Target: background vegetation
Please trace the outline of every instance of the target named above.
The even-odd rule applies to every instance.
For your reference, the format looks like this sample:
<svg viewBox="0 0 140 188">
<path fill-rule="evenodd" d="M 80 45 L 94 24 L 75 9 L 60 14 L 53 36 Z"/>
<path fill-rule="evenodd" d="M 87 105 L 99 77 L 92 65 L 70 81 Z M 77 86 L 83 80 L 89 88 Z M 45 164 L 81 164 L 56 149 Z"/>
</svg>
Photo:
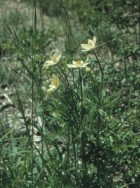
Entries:
<svg viewBox="0 0 140 188">
<path fill-rule="evenodd" d="M 0 21 L 1 25 L 0 32 L 0 148 L 0 188 L 11 188 L 74 188 L 136 188 L 140 187 L 140 137 L 139 133 L 140 115 L 139 111 L 140 107 L 140 63 L 139 58 L 140 52 L 139 45 L 140 41 L 139 32 L 139 4 L 138 0 L 115 0 L 111 1 L 105 0 L 100 1 L 94 0 L 70 0 L 65 1 L 61 0 L 18 1 L 0 0 Z M 88 39 L 92 39 L 95 35 L 97 39 L 96 48 L 92 51 L 86 53 L 82 53 L 80 45 L 87 42 Z M 68 69 L 67 64 L 71 64 L 73 60 L 82 60 L 89 63 L 88 68 L 78 69 Z M 48 90 L 50 86 L 50 78 L 54 75 L 58 75 L 60 82 L 59 87 L 49 95 Z M 61 60 L 55 65 L 44 69 L 45 61 L 50 59 L 53 54 L 61 54 Z"/>
</svg>

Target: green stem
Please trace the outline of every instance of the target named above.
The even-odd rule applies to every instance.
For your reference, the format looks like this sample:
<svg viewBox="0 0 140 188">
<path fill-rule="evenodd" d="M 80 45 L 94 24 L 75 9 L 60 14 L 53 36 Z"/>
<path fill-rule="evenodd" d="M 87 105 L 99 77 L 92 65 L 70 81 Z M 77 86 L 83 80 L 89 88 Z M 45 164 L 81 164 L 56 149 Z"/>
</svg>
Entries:
<svg viewBox="0 0 140 188">
<path fill-rule="evenodd" d="M 61 67 L 62 66 L 57 65 L 60 70 L 64 76 L 65 80 L 67 81 L 68 87 L 70 85 L 69 82 L 68 78 L 66 74 Z"/>
<path fill-rule="evenodd" d="M 97 145 L 97 185 L 100 186 L 100 171 L 101 173 L 100 164 L 99 154 L 100 142 L 100 129 L 102 125 L 101 115 L 100 114 L 99 110 L 101 109 L 102 105 L 103 90 L 104 84 L 104 76 L 103 69 L 101 65 L 100 61 L 96 53 L 94 52 L 96 51 L 93 51 L 96 58 L 97 62 L 98 63 L 101 75 L 101 86 L 99 92 L 98 98 L 98 102 L 97 117 L 97 135 L 96 139 Z"/>
<path fill-rule="evenodd" d="M 84 133 L 83 118 L 83 78 L 82 73 L 80 68 L 79 70 L 80 85 L 80 89 L 81 101 L 80 99 L 81 103 L 80 117 L 81 131 L 82 129 L 81 142 L 81 150 L 83 158 L 82 162 L 83 168 L 83 184 L 84 188 L 86 186 L 87 168 L 86 160 L 84 159 L 85 157 L 85 151 L 86 145 Z"/>
<path fill-rule="evenodd" d="M 103 82 L 104 76 L 103 69 L 101 65 L 100 61 L 95 51 L 93 51 L 94 54 L 96 58 L 97 62 L 98 63 L 101 75 L 101 94 L 103 90 Z"/>
</svg>

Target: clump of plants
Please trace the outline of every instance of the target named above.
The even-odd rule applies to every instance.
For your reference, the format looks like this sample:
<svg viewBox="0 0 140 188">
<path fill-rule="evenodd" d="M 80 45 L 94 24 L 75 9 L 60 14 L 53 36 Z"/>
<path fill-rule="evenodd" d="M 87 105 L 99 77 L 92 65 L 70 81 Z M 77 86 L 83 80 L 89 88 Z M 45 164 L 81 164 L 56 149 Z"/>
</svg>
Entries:
<svg viewBox="0 0 140 188">
<path fill-rule="evenodd" d="M 138 50 L 136 44 L 134 48 L 125 46 L 129 43 L 124 36 L 119 37 L 114 31 L 110 30 L 111 36 L 108 34 L 108 30 L 104 32 L 105 37 L 98 35 L 101 33 L 95 33 L 94 37 L 81 36 L 80 46 L 75 39 L 69 20 L 68 13 L 65 6 L 58 1 L 58 4 L 65 12 L 67 28 L 67 49 L 62 51 L 54 46 L 53 51 L 48 47 L 50 43 L 57 39 L 53 31 L 53 40 L 50 41 L 52 29 L 45 33 L 43 30 L 38 30 L 36 26 L 36 13 L 34 10 L 34 21 L 31 29 L 25 28 L 17 35 L 8 27 L 9 32 L 12 36 L 12 51 L 16 62 L 7 68 L 10 79 L 10 85 L 12 93 L 7 92 L 4 99 L 11 98 L 13 102 L 10 109 L 4 104 L 4 108 L 0 108 L 1 122 L 0 130 L 1 134 L 0 143 L 1 148 L 0 163 L 0 187 L 10 188 L 21 187 L 49 188 L 64 187 L 72 188 L 99 187 L 121 188 L 125 187 L 132 188 L 139 186 L 140 171 L 139 162 L 139 122 L 140 118 L 139 113 L 139 70 L 140 66 L 137 58 Z M 99 31 L 103 33 L 104 23 Z M 76 50 L 72 53 L 71 48 Z M 133 41 L 130 36 L 131 45 Z"/>
</svg>

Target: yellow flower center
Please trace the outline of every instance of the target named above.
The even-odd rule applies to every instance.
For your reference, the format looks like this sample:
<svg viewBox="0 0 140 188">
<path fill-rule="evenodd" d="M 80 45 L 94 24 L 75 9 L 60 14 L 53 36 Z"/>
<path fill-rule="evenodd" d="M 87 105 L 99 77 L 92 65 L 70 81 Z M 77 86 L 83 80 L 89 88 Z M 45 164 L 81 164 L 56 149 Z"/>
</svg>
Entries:
<svg viewBox="0 0 140 188">
<path fill-rule="evenodd" d="M 80 61 L 75 61 L 75 65 L 80 66 L 82 66 L 84 62 L 79 60 Z"/>
<path fill-rule="evenodd" d="M 58 57 L 56 56 L 54 56 L 51 58 L 53 62 L 57 62 L 58 61 Z"/>
<path fill-rule="evenodd" d="M 81 61 L 76 61 L 76 64 L 81 65 L 82 64 Z"/>
</svg>

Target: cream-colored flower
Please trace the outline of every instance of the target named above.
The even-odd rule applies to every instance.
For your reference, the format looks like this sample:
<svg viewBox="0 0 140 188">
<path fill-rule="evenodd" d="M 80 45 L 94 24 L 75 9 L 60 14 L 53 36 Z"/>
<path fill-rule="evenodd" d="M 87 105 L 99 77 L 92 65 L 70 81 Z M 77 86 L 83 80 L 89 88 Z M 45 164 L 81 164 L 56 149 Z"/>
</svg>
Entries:
<svg viewBox="0 0 140 188">
<path fill-rule="evenodd" d="M 73 61 L 73 64 L 68 64 L 68 66 L 67 64 L 68 68 L 82 68 L 80 69 L 85 68 L 86 68 L 89 63 L 85 63 L 84 61 L 80 60 L 76 61 Z"/>
<path fill-rule="evenodd" d="M 86 44 L 81 44 L 82 50 L 82 51 L 86 51 L 84 52 L 89 51 L 95 48 L 96 42 L 96 38 L 94 35 L 93 40 L 89 39 L 88 38 L 88 43 Z"/>
<path fill-rule="evenodd" d="M 50 82 L 49 89 L 46 91 L 50 94 L 51 93 L 59 87 L 60 83 L 59 77 L 55 75 L 52 75 L 52 79 L 51 77 Z"/>
<path fill-rule="evenodd" d="M 61 54 L 57 55 L 58 54 L 54 54 L 51 58 L 50 60 L 46 61 L 45 60 L 44 68 L 48 68 L 50 66 L 54 65 L 58 63 L 61 57 Z"/>
</svg>

